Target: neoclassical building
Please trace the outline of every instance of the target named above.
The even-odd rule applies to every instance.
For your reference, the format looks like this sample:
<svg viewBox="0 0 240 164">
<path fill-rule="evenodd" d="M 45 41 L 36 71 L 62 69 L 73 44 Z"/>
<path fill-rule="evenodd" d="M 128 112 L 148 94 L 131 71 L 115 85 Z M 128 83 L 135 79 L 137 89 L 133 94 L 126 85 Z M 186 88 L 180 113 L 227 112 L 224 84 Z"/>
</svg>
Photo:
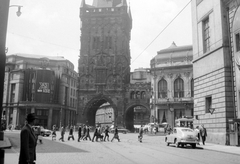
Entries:
<svg viewBox="0 0 240 164">
<path fill-rule="evenodd" d="M 38 55 L 23 54 L 17 53 L 18 54 L 13 54 L 6 57 L 6 59 L 4 89 L 3 106 L 3 119 L 7 127 L 9 124 L 19 128 L 24 125 L 26 116 L 29 113 L 35 113 L 38 118 L 35 123 L 50 129 L 55 125 L 59 127 L 62 125 L 67 126 L 76 124 L 77 106 L 77 97 L 78 75 L 74 69 L 74 65 L 69 61 L 62 57 L 58 57 Z"/>
<path fill-rule="evenodd" d="M 176 119 L 184 117 L 193 117 L 193 71 L 192 60 L 193 56 L 192 51 L 192 46 L 178 46 L 173 42 L 171 46 L 168 48 L 158 51 L 156 56 L 151 60 L 151 86 L 152 90 L 151 107 L 151 116 L 153 121 L 160 123 L 166 122 L 173 127 Z"/>
<path fill-rule="evenodd" d="M 240 73 L 239 69 L 240 41 L 240 0 L 192 0 L 193 42 L 193 59 L 194 81 L 194 115 L 198 116 L 198 120 L 195 120 L 194 124 L 199 125 L 204 124 L 208 131 L 207 142 L 212 142 L 220 144 L 233 145 L 240 145 L 240 88 Z"/>
</svg>

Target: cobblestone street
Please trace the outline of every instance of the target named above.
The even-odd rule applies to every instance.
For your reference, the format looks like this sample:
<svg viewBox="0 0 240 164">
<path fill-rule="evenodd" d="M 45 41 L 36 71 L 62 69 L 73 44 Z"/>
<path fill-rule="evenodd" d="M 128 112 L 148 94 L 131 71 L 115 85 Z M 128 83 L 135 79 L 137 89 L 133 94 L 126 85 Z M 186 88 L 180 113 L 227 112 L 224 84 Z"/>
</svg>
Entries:
<svg viewBox="0 0 240 164">
<path fill-rule="evenodd" d="M 210 151 L 201 147 L 197 147 L 195 150 L 190 147 L 182 148 L 176 148 L 175 146 L 171 146 L 167 147 L 164 141 L 164 136 L 144 135 L 143 143 L 138 142 L 136 133 L 120 134 L 121 143 L 116 140 L 112 142 L 97 142 L 85 141 L 77 142 L 77 134 L 75 134 L 75 140 L 67 141 L 67 133 L 65 136 L 65 142 L 58 141 L 58 139 L 60 136 L 58 132 L 57 137 L 57 141 L 51 141 L 51 137 L 44 137 L 43 144 L 37 144 L 37 164 L 80 164 L 78 163 L 89 164 L 95 163 L 102 164 L 106 164 L 110 163 L 119 164 L 144 164 L 148 163 L 152 164 L 159 163 L 184 163 L 188 164 L 197 163 L 220 163 L 239 163 L 240 159 L 240 156 L 229 153 L 225 153 L 217 151 Z M 19 147 L 13 146 L 12 150 L 6 150 L 5 157 L 5 164 L 12 164 L 17 163 L 19 154 Z M 17 137 L 19 134 L 19 132 L 8 132 L 7 136 L 11 133 L 10 140 L 13 140 L 13 136 Z M 110 133 L 110 140 L 112 136 Z"/>
</svg>

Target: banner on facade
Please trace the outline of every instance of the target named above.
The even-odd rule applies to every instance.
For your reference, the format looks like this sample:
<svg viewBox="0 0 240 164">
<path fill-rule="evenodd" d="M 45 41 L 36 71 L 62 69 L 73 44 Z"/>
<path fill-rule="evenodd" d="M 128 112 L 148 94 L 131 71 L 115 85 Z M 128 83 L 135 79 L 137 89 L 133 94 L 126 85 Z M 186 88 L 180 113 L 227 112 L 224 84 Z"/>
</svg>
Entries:
<svg viewBox="0 0 240 164">
<path fill-rule="evenodd" d="M 51 96 L 51 85 L 53 85 L 54 79 L 53 72 L 49 70 L 37 70 L 36 81 L 36 101 L 39 102 L 50 102 Z"/>
</svg>

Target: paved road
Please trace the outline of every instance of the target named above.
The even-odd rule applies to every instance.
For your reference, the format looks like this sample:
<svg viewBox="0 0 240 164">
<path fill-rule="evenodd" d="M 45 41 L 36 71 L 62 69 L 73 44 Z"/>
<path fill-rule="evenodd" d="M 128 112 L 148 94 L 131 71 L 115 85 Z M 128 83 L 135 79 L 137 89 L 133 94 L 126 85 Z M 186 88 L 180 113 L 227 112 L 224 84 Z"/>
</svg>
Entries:
<svg viewBox="0 0 240 164">
<path fill-rule="evenodd" d="M 139 143 L 137 140 L 137 134 L 130 133 L 128 134 L 120 134 L 121 143 L 116 140 L 112 142 L 97 142 L 83 141 L 79 142 L 75 141 L 68 141 L 64 142 L 56 141 L 51 141 L 51 137 L 44 137 L 43 144 L 37 144 L 37 164 L 95 164 L 144 164 L 155 164 L 159 163 L 164 164 L 166 163 L 171 164 L 181 163 L 188 164 L 225 164 L 239 164 L 240 156 L 232 154 L 214 151 L 210 151 L 199 147 L 193 150 L 191 147 L 179 148 L 172 146 L 167 147 L 164 141 L 164 136 L 152 136 L 144 135 L 143 143 Z M 14 143 L 12 149 L 6 150 L 5 157 L 5 164 L 17 164 L 19 153 L 19 131 L 15 132 L 6 132 L 5 135 L 9 137 L 10 141 Z M 113 136 L 110 133 L 110 138 Z M 57 137 L 59 139 L 59 132 Z M 75 133 L 75 139 L 77 136 Z"/>
</svg>

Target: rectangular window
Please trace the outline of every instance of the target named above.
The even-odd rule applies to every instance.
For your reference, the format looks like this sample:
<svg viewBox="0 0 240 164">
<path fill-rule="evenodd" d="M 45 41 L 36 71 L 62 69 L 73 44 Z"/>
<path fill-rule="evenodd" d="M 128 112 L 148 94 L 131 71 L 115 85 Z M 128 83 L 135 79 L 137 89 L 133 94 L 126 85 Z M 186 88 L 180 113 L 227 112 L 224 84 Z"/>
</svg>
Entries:
<svg viewBox="0 0 240 164">
<path fill-rule="evenodd" d="M 208 109 L 212 108 L 212 97 L 210 96 L 211 97 L 206 97 L 205 102 L 205 113 L 210 113 L 210 110 Z"/>
<path fill-rule="evenodd" d="M 11 93 L 10 97 L 11 95 L 10 102 L 13 103 L 15 102 L 15 89 L 16 85 L 15 84 L 11 84 Z"/>
<path fill-rule="evenodd" d="M 207 17 L 207 18 L 203 20 L 203 52 L 205 53 L 209 51 L 210 49 L 210 32 L 209 21 L 209 17 Z"/>
<path fill-rule="evenodd" d="M 239 33 L 235 35 L 236 41 L 236 52 L 239 52 L 240 50 L 240 33 Z"/>
</svg>

